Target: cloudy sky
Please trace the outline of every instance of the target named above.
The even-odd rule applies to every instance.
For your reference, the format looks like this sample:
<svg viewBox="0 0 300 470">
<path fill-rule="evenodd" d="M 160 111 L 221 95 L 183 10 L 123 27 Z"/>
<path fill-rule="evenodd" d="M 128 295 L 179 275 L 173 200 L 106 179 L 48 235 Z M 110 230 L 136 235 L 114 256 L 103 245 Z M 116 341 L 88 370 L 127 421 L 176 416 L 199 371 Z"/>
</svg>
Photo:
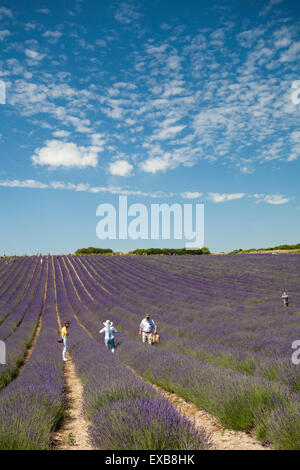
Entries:
<svg viewBox="0 0 300 470">
<path fill-rule="evenodd" d="M 0 1 L 0 136 L 1 252 L 17 253 L 74 251 L 77 247 L 94 245 L 126 250 L 138 246 L 178 246 L 179 243 L 115 241 L 102 242 L 96 238 L 97 205 L 111 202 L 117 209 L 119 195 L 128 195 L 128 203 L 205 204 L 205 244 L 215 251 L 299 242 L 300 226 L 300 90 L 300 34 L 300 8 L 294 0 L 214 0 L 142 0 L 136 1 L 86 0 Z"/>
</svg>

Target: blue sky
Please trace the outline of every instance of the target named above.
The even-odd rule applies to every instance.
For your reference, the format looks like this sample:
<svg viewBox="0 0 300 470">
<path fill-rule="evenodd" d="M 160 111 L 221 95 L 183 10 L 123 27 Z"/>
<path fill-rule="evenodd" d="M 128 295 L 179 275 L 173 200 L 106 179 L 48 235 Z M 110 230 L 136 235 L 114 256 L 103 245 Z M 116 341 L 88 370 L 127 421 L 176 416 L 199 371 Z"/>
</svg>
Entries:
<svg viewBox="0 0 300 470">
<path fill-rule="evenodd" d="M 175 242 L 99 241 L 96 236 L 96 207 L 102 203 L 118 204 L 118 195 L 128 195 L 128 203 L 205 203 L 205 244 L 215 251 L 300 242 L 300 189 L 299 180 L 300 158 L 300 104 L 292 101 L 293 83 L 300 79 L 299 61 L 300 55 L 300 7 L 297 2 L 280 0 L 251 1 L 156 0 L 152 1 L 58 0 L 29 2 L 11 0 L 0 2 L 0 78 L 6 89 L 6 104 L 0 104 L 0 167 L 1 253 L 68 252 L 83 246 L 105 246 L 125 250 L 140 246 L 176 246 Z"/>
</svg>

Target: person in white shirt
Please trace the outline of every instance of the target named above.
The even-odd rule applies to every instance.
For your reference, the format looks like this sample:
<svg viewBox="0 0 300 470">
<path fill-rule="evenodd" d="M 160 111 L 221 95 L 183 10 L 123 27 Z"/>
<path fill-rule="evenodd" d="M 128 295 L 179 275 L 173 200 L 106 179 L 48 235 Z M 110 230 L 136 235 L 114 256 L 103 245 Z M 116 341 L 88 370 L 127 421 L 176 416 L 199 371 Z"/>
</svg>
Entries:
<svg viewBox="0 0 300 470">
<path fill-rule="evenodd" d="M 107 349 L 111 350 L 112 353 L 114 353 L 115 349 L 115 343 L 114 334 L 118 332 L 117 331 L 113 326 L 113 322 L 112 322 L 108 320 L 105 322 L 104 323 L 104 328 L 99 331 L 100 334 L 104 332 L 105 334 L 105 339 L 104 337 L 105 343 L 105 345 Z"/>
<path fill-rule="evenodd" d="M 148 313 L 142 321 L 139 328 L 139 335 L 142 335 L 142 342 L 145 343 L 152 344 L 152 337 L 153 333 L 155 335 L 157 331 L 157 327 L 153 320 L 152 319 Z"/>
</svg>

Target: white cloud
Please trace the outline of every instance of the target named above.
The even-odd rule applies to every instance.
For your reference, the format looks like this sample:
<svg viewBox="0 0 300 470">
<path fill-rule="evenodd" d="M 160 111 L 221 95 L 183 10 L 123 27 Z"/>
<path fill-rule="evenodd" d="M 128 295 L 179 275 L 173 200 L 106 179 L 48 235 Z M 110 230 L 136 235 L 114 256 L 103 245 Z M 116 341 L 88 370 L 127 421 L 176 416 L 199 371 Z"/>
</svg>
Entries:
<svg viewBox="0 0 300 470">
<path fill-rule="evenodd" d="M 172 55 L 168 57 L 167 62 L 168 67 L 172 70 L 179 70 L 181 67 L 180 62 L 180 58 L 176 55 Z"/>
<path fill-rule="evenodd" d="M 199 198 L 204 195 L 202 194 L 204 193 L 196 192 L 187 192 L 189 191 L 181 193 L 181 197 L 185 199 L 194 199 Z"/>
<path fill-rule="evenodd" d="M 33 30 L 38 26 L 34 23 L 25 23 L 25 30 L 28 31 Z"/>
<path fill-rule="evenodd" d="M 124 2 L 122 2 L 119 6 L 115 14 L 115 19 L 121 23 L 124 24 L 130 24 L 134 22 L 139 19 L 142 15 L 139 13 L 134 5 Z"/>
<path fill-rule="evenodd" d="M 143 171 L 155 174 L 158 171 L 164 171 L 168 169 L 171 166 L 169 161 L 168 158 L 162 157 L 152 157 L 141 163 L 140 167 Z"/>
<path fill-rule="evenodd" d="M 105 144 L 104 134 L 96 133 L 92 134 L 91 135 L 92 145 L 94 146 L 101 147 L 103 150 L 104 142 Z"/>
<path fill-rule="evenodd" d="M 274 6 L 283 2 L 285 0 L 269 0 L 269 2 L 267 4 L 259 14 L 260 16 L 264 16 L 267 15 Z"/>
<path fill-rule="evenodd" d="M 0 180 L 0 187 L 21 188 L 46 189 L 61 190 L 67 190 L 79 192 L 88 192 L 94 194 L 102 193 L 106 193 L 116 195 L 124 195 L 131 196 L 129 195 L 148 197 L 152 198 L 165 197 L 172 197 L 176 194 L 172 193 L 165 193 L 164 191 L 148 192 L 144 192 L 138 189 L 126 188 L 110 186 L 105 186 L 93 187 L 88 184 L 84 183 L 80 183 L 76 184 L 68 182 L 56 181 L 52 181 L 47 184 L 42 183 L 35 180 L 23 180 L 23 181 L 15 179 L 16 180 Z"/>
<path fill-rule="evenodd" d="M 25 188 L 40 189 L 44 189 L 48 188 L 48 185 L 37 181 L 32 179 L 25 180 L 21 181 L 16 179 L 12 180 L 6 180 L 0 181 L 0 186 L 4 187 L 19 188 Z"/>
<path fill-rule="evenodd" d="M 57 138 L 65 138 L 69 136 L 70 134 L 70 132 L 63 130 L 57 130 L 55 131 L 54 131 L 52 135 Z"/>
<path fill-rule="evenodd" d="M 49 186 L 53 189 L 59 189 L 72 190 L 78 192 L 85 192 L 90 190 L 90 186 L 87 184 L 81 183 L 77 184 L 60 182 L 54 181 L 55 182 L 51 182 Z"/>
<path fill-rule="evenodd" d="M 278 39 L 274 44 L 276 48 L 280 49 L 281 48 L 289 46 L 291 42 L 291 39 L 286 37 L 281 37 L 283 38 Z"/>
<path fill-rule="evenodd" d="M 58 31 L 51 31 L 47 30 L 43 35 L 44 37 L 48 38 L 49 42 L 53 44 L 54 44 L 59 40 L 62 35 L 62 33 Z"/>
<path fill-rule="evenodd" d="M 225 202 L 235 200 L 241 199 L 245 197 L 245 193 L 240 193 L 224 194 L 209 192 L 208 195 L 208 199 L 212 200 L 215 203 Z"/>
<path fill-rule="evenodd" d="M 251 47 L 253 43 L 257 41 L 257 39 L 265 33 L 265 29 L 263 27 L 259 26 L 258 27 L 250 29 L 251 30 L 246 30 L 238 34 L 237 37 L 238 40 L 242 46 L 242 47 L 249 48 Z"/>
<path fill-rule="evenodd" d="M 0 41 L 2 41 L 7 37 L 11 35 L 10 31 L 6 30 L 1 30 L 0 33 Z"/>
<path fill-rule="evenodd" d="M 109 170 L 112 175 L 121 176 L 129 176 L 133 169 L 133 167 L 128 161 L 124 160 L 118 160 L 114 162 L 112 162 L 109 166 Z"/>
<path fill-rule="evenodd" d="M 172 27 L 166 23 L 162 23 L 164 24 L 160 24 L 162 25 L 160 26 L 162 30 L 168 31 L 168 30 L 172 29 Z"/>
<path fill-rule="evenodd" d="M 101 39 L 97 39 L 95 42 L 96 45 L 100 47 L 106 47 L 107 44 L 105 40 Z"/>
<path fill-rule="evenodd" d="M 69 121 L 75 128 L 77 132 L 82 133 L 86 133 L 88 134 L 92 132 L 92 131 L 88 126 L 90 125 L 90 121 L 87 119 L 82 119 L 75 117 L 77 116 L 72 116 L 66 115 L 65 117 L 65 121 Z M 63 114 L 64 116 L 64 111 Z"/>
<path fill-rule="evenodd" d="M 9 9 L 3 6 L 1 7 L 0 8 L 0 20 L 4 18 L 5 17 L 7 17 L 12 18 L 13 16 L 12 11 Z"/>
<path fill-rule="evenodd" d="M 46 9 L 38 9 L 37 12 L 40 13 L 45 14 L 49 14 L 50 12 L 50 10 L 45 8 Z"/>
<path fill-rule="evenodd" d="M 11 82 L 8 98 L 11 109 L 29 121 L 35 118 L 35 124 L 48 122 L 54 138 L 76 142 L 75 138 L 60 133 L 59 129 L 80 132 L 88 141 L 85 146 L 93 145 L 103 147 L 103 137 L 97 132 L 104 132 L 114 158 L 127 160 L 127 154 L 144 172 L 154 173 L 182 166 L 193 166 L 200 160 L 205 164 L 226 166 L 246 174 L 252 172 L 262 164 L 273 166 L 295 161 L 298 157 L 297 143 L 290 140 L 289 135 L 295 127 L 296 111 L 290 100 L 290 86 L 297 72 L 297 63 L 291 60 L 297 53 L 295 42 L 297 30 L 290 22 L 273 19 L 275 24 L 240 28 L 241 34 L 237 36 L 237 29 L 217 29 L 214 34 L 209 27 L 196 34 L 191 31 L 183 34 L 172 28 L 172 32 L 156 38 L 137 28 L 141 47 L 135 50 L 131 41 L 123 61 L 130 62 L 131 66 L 124 76 L 125 62 L 108 81 L 104 80 L 105 71 L 100 64 L 100 57 L 95 51 L 94 57 L 78 55 L 78 67 L 86 67 L 86 73 L 76 82 L 71 75 L 64 77 L 53 72 L 66 61 L 69 50 L 57 52 L 40 48 L 38 41 L 30 40 L 24 44 L 32 60 L 9 65 L 4 62 L 3 70 L 12 76 L 17 71 Z M 118 33 L 107 30 L 101 38 L 98 46 L 110 46 L 113 39 L 117 48 L 125 46 Z M 116 8 L 121 5 L 119 20 L 125 23 L 131 21 L 126 2 L 115 2 Z M 40 31 L 50 40 L 55 28 L 63 32 L 62 25 L 47 27 L 37 24 L 36 31 Z M 44 66 L 39 72 L 24 80 L 27 64 Z M 280 74 L 279 56 L 287 67 L 284 75 Z M 47 54 L 44 60 L 36 63 L 40 53 Z M 237 37 L 239 41 L 233 51 L 231 46 Z M 271 75 L 266 77 L 266 67 L 270 67 Z M 150 144 L 145 155 L 143 143 Z M 153 151 L 159 142 L 162 151 Z M 274 145 L 281 136 L 283 143 Z M 103 80 L 96 79 L 97 72 L 102 76 Z M 217 41 L 223 44 L 221 49 L 216 46 Z M 98 49 L 98 53 L 104 54 L 108 51 Z M 79 32 L 74 32 L 74 38 L 79 38 Z M 224 59 L 221 63 L 218 59 L 220 53 Z M 241 44 L 250 49 L 242 49 Z M 35 125 L 33 132 L 38 132 Z"/>
<path fill-rule="evenodd" d="M 27 57 L 33 60 L 38 61 L 42 60 L 45 56 L 44 54 L 41 54 L 36 51 L 29 49 L 25 49 L 25 51 L 24 51 Z"/>
<path fill-rule="evenodd" d="M 156 139 L 160 140 L 164 140 L 172 138 L 177 134 L 181 132 L 186 126 L 184 125 L 179 125 L 177 126 L 163 127 L 155 137 Z"/>
<path fill-rule="evenodd" d="M 62 33 L 58 31 L 52 31 L 48 30 L 42 35 L 45 37 L 56 38 L 54 39 L 59 38 L 62 36 Z"/>
<path fill-rule="evenodd" d="M 180 115 L 179 117 L 165 119 L 160 125 L 158 132 L 154 132 L 156 133 L 151 137 L 151 140 L 165 140 L 173 138 L 185 128 L 186 128 L 186 125 L 175 125 L 177 126 L 172 125 L 180 119 Z"/>
<path fill-rule="evenodd" d="M 254 198 L 256 199 L 256 203 L 264 202 L 268 204 L 274 205 L 278 205 L 285 204 L 292 200 L 292 198 L 278 194 L 274 195 L 254 194 Z"/>
<path fill-rule="evenodd" d="M 50 183 L 50 187 L 54 189 L 66 189 L 66 184 L 63 182 L 62 182 L 55 181 Z"/>
<path fill-rule="evenodd" d="M 300 156 L 300 131 L 295 131 L 290 134 L 291 143 L 292 141 L 291 147 L 291 151 L 289 156 L 287 160 L 289 162 L 297 161 Z"/>
<path fill-rule="evenodd" d="M 298 58 L 300 51 L 300 42 L 294 42 L 289 48 L 287 51 L 283 52 L 279 59 L 280 62 L 294 62 L 299 59 Z"/>
<path fill-rule="evenodd" d="M 130 196 L 131 195 L 155 198 L 160 198 L 181 197 L 184 199 L 195 199 L 205 197 L 204 193 L 187 191 L 179 194 L 171 192 L 167 193 L 163 191 L 145 192 L 138 189 L 127 187 L 103 186 L 95 187 L 91 186 L 87 183 L 79 183 L 75 184 L 70 182 L 54 181 L 44 183 L 31 179 L 24 180 L 14 179 L 11 180 L 7 179 L 5 180 L 0 180 L 0 187 L 19 188 L 66 190 L 81 192 L 87 192 L 95 194 L 100 193 L 104 193 L 124 195 Z M 266 195 L 261 193 L 253 194 L 236 193 L 226 194 L 208 192 L 206 198 L 206 199 L 219 203 L 236 200 L 240 200 L 246 196 L 251 199 L 256 203 L 260 203 L 262 202 L 273 205 L 282 205 L 292 201 L 295 197 L 290 197 L 279 194 L 268 194 Z M 300 209 L 297 205 L 295 209 Z"/>
<path fill-rule="evenodd" d="M 124 110 L 122 109 L 118 103 L 115 102 L 118 100 L 110 100 L 109 103 L 112 107 L 112 109 L 106 108 L 102 108 L 103 113 L 112 118 L 112 119 L 116 119 L 118 120 L 122 118 L 124 114 Z"/>
<path fill-rule="evenodd" d="M 84 168 L 89 166 L 96 167 L 98 162 L 98 154 L 102 149 L 96 146 L 92 146 L 88 147 L 78 146 L 74 143 L 70 142 L 63 142 L 56 140 L 49 140 L 43 148 L 36 149 L 35 153 L 31 158 L 34 163 L 38 165 L 43 165 L 53 168 L 61 167 L 70 168 Z"/>
<path fill-rule="evenodd" d="M 181 86 L 185 83 L 181 80 L 175 80 L 171 81 L 165 85 L 163 96 L 166 97 L 178 95 L 183 94 L 185 91 L 185 89 Z"/>
</svg>

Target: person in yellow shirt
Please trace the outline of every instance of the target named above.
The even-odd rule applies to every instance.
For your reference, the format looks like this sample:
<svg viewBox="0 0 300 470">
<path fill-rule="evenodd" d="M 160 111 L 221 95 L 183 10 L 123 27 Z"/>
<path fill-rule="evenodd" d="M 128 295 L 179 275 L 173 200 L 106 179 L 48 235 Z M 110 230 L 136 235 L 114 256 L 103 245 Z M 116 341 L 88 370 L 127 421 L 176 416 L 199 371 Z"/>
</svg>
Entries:
<svg viewBox="0 0 300 470">
<path fill-rule="evenodd" d="M 70 324 L 67 320 L 64 324 L 64 326 L 61 331 L 61 335 L 63 342 L 63 359 L 66 363 L 67 360 L 66 355 L 67 350 L 68 352 L 68 335 L 69 337 L 68 329 Z"/>
</svg>

